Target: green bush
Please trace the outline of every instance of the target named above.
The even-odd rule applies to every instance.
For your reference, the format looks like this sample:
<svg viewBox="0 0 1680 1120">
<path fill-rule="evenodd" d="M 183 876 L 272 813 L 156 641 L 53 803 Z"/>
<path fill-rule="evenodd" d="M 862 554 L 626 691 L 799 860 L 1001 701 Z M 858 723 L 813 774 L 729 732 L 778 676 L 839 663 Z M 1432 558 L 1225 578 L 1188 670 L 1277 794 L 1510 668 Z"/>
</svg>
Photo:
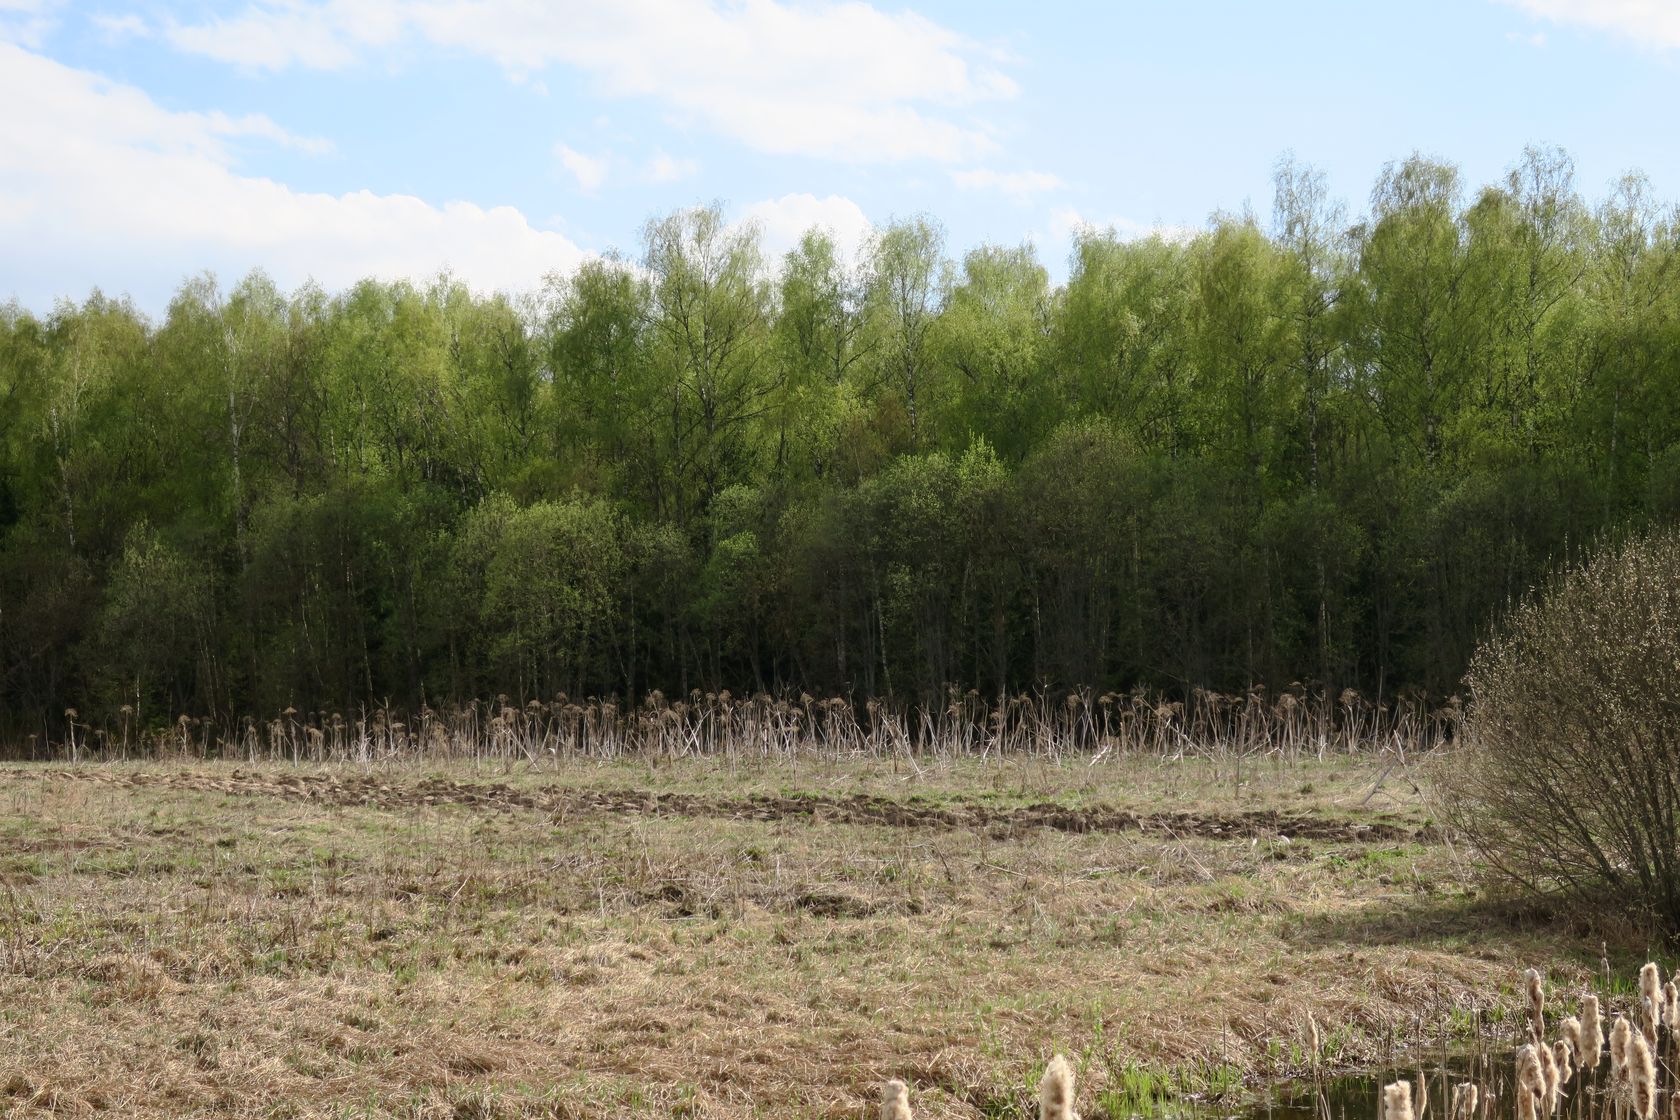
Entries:
<svg viewBox="0 0 1680 1120">
<path fill-rule="evenodd" d="M 1680 932 L 1680 532 L 1669 530 L 1605 550 L 1582 568 L 1565 573 L 1515 607 L 1497 636 L 1478 649 L 1468 676 L 1474 697 L 1463 746 L 1446 759 L 1441 779 L 1450 817 L 1497 873 L 1536 893 L 1565 896 L 1590 907 L 1612 907 L 1653 919 L 1671 933 Z"/>
</svg>

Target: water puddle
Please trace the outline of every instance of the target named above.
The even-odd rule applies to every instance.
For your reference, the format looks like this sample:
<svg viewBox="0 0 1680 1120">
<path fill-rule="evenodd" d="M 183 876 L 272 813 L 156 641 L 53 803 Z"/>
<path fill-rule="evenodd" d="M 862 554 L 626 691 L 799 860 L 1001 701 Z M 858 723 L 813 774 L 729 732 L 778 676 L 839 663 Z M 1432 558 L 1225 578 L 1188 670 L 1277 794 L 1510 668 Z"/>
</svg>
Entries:
<svg viewBox="0 0 1680 1120">
<path fill-rule="evenodd" d="M 1508 1115 L 1507 1100 L 1514 1070 L 1508 1051 L 1482 1054 L 1353 1072 L 1328 1072 L 1320 1077 L 1305 1075 L 1252 1094 L 1231 1094 L 1218 1099 L 1190 1097 L 1160 1098 L 1110 1096 L 1098 1114 L 1114 1120 L 1377 1120 L 1380 1113 L 1379 1102 L 1383 1087 L 1401 1079 L 1413 1083 L 1417 1120 L 1449 1120 L 1449 1098 L 1453 1087 L 1469 1081 L 1477 1085 L 1481 1101 L 1474 1120 L 1494 1120 Z M 1575 1078 L 1567 1087 L 1558 1120 L 1587 1120 L 1598 1113 L 1590 1104 L 1597 1091 L 1593 1079 Z M 1416 1090 L 1421 1079 L 1423 1092 Z"/>
</svg>

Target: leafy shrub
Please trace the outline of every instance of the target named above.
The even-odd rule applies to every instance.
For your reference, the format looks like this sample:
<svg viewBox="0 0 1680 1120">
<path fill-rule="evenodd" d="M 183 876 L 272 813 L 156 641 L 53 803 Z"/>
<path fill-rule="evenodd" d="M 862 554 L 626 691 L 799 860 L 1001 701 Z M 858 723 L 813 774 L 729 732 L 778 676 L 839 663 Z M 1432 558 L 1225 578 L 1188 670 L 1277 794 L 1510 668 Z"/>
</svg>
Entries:
<svg viewBox="0 0 1680 1120">
<path fill-rule="evenodd" d="M 1479 648 L 1468 676 L 1474 697 L 1464 746 L 1445 759 L 1441 780 L 1450 817 L 1500 874 L 1535 892 L 1567 896 L 1592 906 L 1612 905 L 1655 920 L 1671 933 L 1680 932 L 1680 531 L 1669 530 L 1606 550 L 1582 568 L 1564 573 L 1515 608 L 1498 635 Z"/>
</svg>

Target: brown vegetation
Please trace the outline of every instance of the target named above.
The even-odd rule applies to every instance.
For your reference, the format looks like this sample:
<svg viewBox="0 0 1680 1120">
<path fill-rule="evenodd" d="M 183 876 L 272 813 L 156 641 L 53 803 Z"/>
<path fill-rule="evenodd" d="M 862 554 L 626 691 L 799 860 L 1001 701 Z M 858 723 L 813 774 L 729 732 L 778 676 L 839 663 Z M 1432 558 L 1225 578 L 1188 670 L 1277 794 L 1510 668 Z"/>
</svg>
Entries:
<svg viewBox="0 0 1680 1120">
<path fill-rule="evenodd" d="M 0 787 L 0 1109 L 23 1115 L 442 1118 L 738 1116 L 859 1117 L 880 1110 L 883 1080 L 903 1078 L 918 1117 L 1026 1116 L 1036 1101 L 1029 1067 L 1058 1050 L 1069 1056 L 1085 1120 L 1107 1120 L 1131 1071 L 1155 1071 L 1177 1090 L 1234 1091 L 1246 1080 L 1383 1057 L 1398 1040 L 1437 1028 L 1447 1007 L 1515 1012 L 1520 996 L 1500 988 L 1525 959 L 1570 957 L 1568 934 L 1508 923 L 1473 896 L 1466 871 L 1428 829 L 1417 793 L 1379 758 L 1233 769 L 1212 760 L 1017 760 L 908 766 L 891 760 L 736 767 L 571 762 L 551 770 L 419 772 L 147 765 L 9 768 Z M 1165 827 L 1069 832 L 1023 817 L 997 829 L 962 823 L 1034 804 L 1080 812 L 1097 803 L 1164 822 L 1175 814 L 1238 819 L 1261 811 L 1406 829 L 1292 837 L 1258 828 L 1194 835 Z M 952 814 L 952 824 L 915 828 L 834 812 L 855 793 Z M 640 813 L 614 798 L 587 809 L 592 794 L 640 785 L 662 811 Z M 729 811 L 770 795 L 822 807 L 800 814 Z M 1562 964 L 1553 974 L 1584 983 L 1589 968 Z"/>
</svg>

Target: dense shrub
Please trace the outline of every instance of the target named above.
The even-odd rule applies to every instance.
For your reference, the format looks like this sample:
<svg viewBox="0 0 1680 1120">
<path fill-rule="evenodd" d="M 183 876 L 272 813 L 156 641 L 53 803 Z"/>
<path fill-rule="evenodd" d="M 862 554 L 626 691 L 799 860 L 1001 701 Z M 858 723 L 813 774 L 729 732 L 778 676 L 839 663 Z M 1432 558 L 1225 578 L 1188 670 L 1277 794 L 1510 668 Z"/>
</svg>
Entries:
<svg viewBox="0 0 1680 1120">
<path fill-rule="evenodd" d="M 1536 892 L 1565 895 L 1590 906 L 1614 906 L 1654 919 L 1672 933 L 1680 933 L 1680 532 L 1670 530 L 1605 550 L 1585 566 L 1561 575 L 1515 608 L 1498 634 L 1477 652 L 1468 678 L 1475 696 L 1464 746 L 1445 762 L 1443 781 L 1451 815 L 1498 873 Z"/>
</svg>

